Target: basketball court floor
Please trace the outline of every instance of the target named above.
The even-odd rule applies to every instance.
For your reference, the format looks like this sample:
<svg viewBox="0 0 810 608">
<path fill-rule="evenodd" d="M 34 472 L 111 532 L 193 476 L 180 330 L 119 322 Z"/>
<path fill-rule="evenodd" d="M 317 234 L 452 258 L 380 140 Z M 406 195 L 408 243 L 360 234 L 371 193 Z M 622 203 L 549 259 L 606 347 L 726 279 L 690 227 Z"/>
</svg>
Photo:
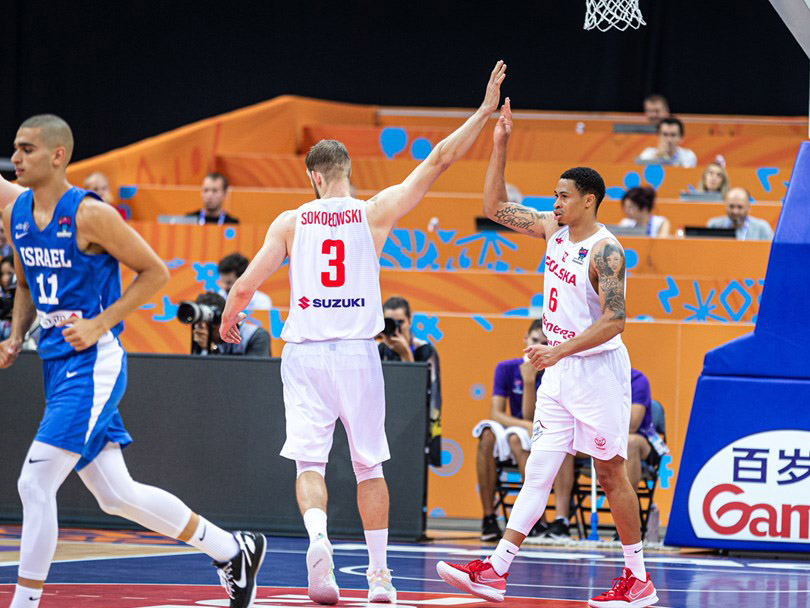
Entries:
<svg viewBox="0 0 810 608">
<path fill-rule="evenodd" d="M 146 532 L 63 529 L 41 607 L 46 608 L 181 608 L 191 606 L 228 607 L 228 603 L 209 558 L 183 544 Z M 810 561 L 801 561 L 800 556 L 787 554 L 781 559 L 722 557 L 706 553 L 647 551 L 647 566 L 657 587 L 661 607 L 786 608 L 810 608 Z M 525 545 L 511 569 L 507 601 L 501 606 L 556 608 L 578 608 L 587 606 L 587 599 L 610 586 L 612 577 L 619 576 L 623 561 L 620 550 L 610 549 Z M 440 540 L 424 543 L 393 543 L 388 558 L 400 594 L 397 606 L 473 608 L 498 605 L 455 593 L 436 576 L 435 565 L 439 558 L 462 563 L 487 554 L 490 548 L 468 537 L 437 531 Z M 316 607 L 306 596 L 305 538 L 268 537 L 268 554 L 260 575 L 256 607 Z M 336 576 L 341 589 L 340 607 L 365 607 L 367 553 L 362 543 L 334 540 Z M 0 605 L 8 605 L 16 578 L 20 527 L 0 527 Z"/>
</svg>

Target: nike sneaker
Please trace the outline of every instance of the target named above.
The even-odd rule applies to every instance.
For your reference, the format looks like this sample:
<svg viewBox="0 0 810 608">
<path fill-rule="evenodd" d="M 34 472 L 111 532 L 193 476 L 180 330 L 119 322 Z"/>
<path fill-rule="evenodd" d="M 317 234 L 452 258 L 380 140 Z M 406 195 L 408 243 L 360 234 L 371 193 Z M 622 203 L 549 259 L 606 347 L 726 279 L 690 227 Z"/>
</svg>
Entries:
<svg viewBox="0 0 810 608">
<path fill-rule="evenodd" d="M 332 605 L 339 601 L 339 589 L 334 576 L 334 564 L 332 558 L 332 547 L 325 535 L 319 534 L 317 539 L 311 542 L 306 557 L 308 576 L 308 595 L 311 600 L 319 604 Z"/>
<path fill-rule="evenodd" d="M 464 565 L 447 563 L 441 560 L 437 565 L 437 572 L 444 581 L 456 588 L 462 590 L 489 601 L 499 602 L 504 600 L 507 572 L 502 576 L 497 574 L 488 559 L 484 561 L 476 560 Z"/>
<path fill-rule="evenodd" d="M 232 560 L 225 562 L 213 562 L 217 568 L 221 583 L 230 598 L 230 608 L 252 608 L 257 589 L 256 582 L 256 576 L 264 560 L 266 549 L 266 539 L 262 534 L 240 531 L 233 534 L 240 548 L 239 552 Z"/>
<path fill-rule="evenodd" d="M 396 603 L 396 590 L 392 584 L 391 570 L 385 569 L 368 569 L 366 574 L 369 586 L 368 601 L 371 603 Z"/>
<path fill-rule="evenodd" d="M 634 577 L 629 569 L 624 568 L 622 577 L 613 579 L 613 585 L 611 589 L 589 600 L 588 605 L 594 608 L 625 608 L 630 607 L 637 608 L 651 606 L 658 602 L 657 594 L 648 572 L 645 582 Z"/>
</svg>

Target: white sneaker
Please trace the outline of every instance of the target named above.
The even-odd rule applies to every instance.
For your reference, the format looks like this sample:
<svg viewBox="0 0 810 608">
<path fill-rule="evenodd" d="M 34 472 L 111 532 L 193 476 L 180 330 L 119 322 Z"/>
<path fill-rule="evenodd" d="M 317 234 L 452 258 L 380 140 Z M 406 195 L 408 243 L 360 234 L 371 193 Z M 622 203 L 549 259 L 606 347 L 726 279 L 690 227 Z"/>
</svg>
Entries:
<svg viewBox="0 0 810 608">
<path fill-rule="evenodd" d="M 339 601 L 339 589 L 335 579 L 331 545 L 325 536 L 320 535 L 317 539 L 310 544 L 306 558 L 308 577 L 308 595 L 311 600 L 320 604 L 333 605 Z"/>
<path fill-rule="evenodd" d="M 372 603 L 396 603 L 396 590 L 392 583 L 391 571 L 387 569 L 378 569 L 374 570 L 370 569 L 366 573 L 369 586 L 368 601 Z"/>
</svg>

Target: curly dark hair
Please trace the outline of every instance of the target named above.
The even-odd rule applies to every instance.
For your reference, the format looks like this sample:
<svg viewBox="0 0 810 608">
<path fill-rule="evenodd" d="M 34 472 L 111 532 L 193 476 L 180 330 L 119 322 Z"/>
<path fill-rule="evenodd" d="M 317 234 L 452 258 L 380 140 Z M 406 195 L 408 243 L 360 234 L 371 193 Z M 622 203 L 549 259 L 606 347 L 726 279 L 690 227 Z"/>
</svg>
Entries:
<svg viewBox="0 0 810 608">
<path fill-rule="evenodd" d="M 596 206 L 595 211 L 597 211 L 605 195 L 606 187 L 603 179 L 597 171 L 588 167 L 575 167 L 565 171 L 560 177 L 560 179 L 568 179 L 573 181 L 578 192 L 582 195 L 589 194 L 593 194 L 596 199 Z"/>
<path fill-rule="evenodd" d="M 626 198 L 634 202 L 641 210 L 645 210 L 651 212 L 655 204 L 656 192 L 651 186 L 641 186 L 628 189 L 622 197 L 622 203 L 623 205 Z"/>
</svg>

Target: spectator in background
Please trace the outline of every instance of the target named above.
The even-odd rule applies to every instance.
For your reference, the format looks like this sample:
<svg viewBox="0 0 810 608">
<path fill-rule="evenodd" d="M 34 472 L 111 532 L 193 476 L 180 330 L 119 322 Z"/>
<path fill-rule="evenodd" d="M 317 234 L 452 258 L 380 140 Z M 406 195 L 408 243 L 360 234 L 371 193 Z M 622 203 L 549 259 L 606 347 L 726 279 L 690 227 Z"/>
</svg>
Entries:
<svg viewBox="0 0 810 608">
<path fill-rule="evenodd" d="M 186 214 L 186 217 L 198 217 L 198 221 L 199 225 L 210 224 L 215 224 L 219 225 L 228 224 L 238 224 L 240 220 L 224 212 L 223 207 L 227 196 L 228 188 L 228 180 L 223 174 L 215 172 L 211 172 L 204 178 L 201 191 L 203 205 L 201 209 Z"/>
<path fill-rule="evenodd" d="M 85 189 L 90 191 L 99 196 L 102 200 L 115 208 L 125 221 L 127 219 L 126 211 L 122 209 L 115 203 L 111 190 L 107 176 L 103 173 L 98 171 L 92 173 L 86 177 L 83 184 Z"/>
<path fill-rule="evenodd" d="M 221 259 L 218 264 L 219 277 L 216 282 L 219 288 L 216 293 L 226 299 L 231 288 L 238 278 L 243 275 L 248 266 L 249 261 L 246 257 L 239 253 L 235 252 Z M 257 290 L 249 302 L 248 310 L 270 310 L 272 306 L 271 298 L 266 294 Z"/>
<path fill-rule="evenodd" d="M 16 279 L 13 255 L 4 256 L 0 262 L 0 340 L 4 340 L 10 336 L 13 305 L 14 297 L 16 289 Z"/>
<path fill-rule="evenodd" d="M 710 228 L 732 228 L 736 230 L 736 239 L 741 240 L 772 240 L 774 232 L 767 221 L 750 216 L 751 197 L 747 189 L 740 187 L 734 187 L 727 192 L 725 199 L 726 217 L 711 218 L 706 225 Z"/>
<path fill-rule="evenodd" d="M 226 303 L 224 298 L 216 293 L 208 292 L 199 295 L 194 302 L 198 304 L 203 304 L 219 311 L 214 323 L 202 322 L 192 324 L 192 336 L 191 355 L 236 355 L 266 357 L 271 356 L 271 342 L 269 333 L 261 327 L 251 323 L 243 322 L 239 329 L 241 340 L 239 344 L 226 343 L 221 339 L 219 331 L 221 315 Z"/>
<path fill-rule="evenodd" d="M 506 463 L 511 462 L 518 466 L 522 478 L 531 448 L 531 440 L 537 391 L 544 371 L 539 372 L 523 357 L 500 362 L 496 365 L 489 418 L 478 422 L 473 431 L 473 436 L 479 439 L 477 455 L 477 481 L 483 512 L 481 541 L 498 540 L 502 534 L 494 510 L 496 478 L 496 461 Z M 523 339 L 524 346 L 548 343 L 542 329 L 542 319 L 534 319 Z M 543 532 L 547 526 L 539 523 L 532 532 Z"/>
<path fill-rule="evenodd" d="M 663 119 L 670 116 L 669 104 L 664 96 L 656 93 L 648 95 L 644 100 L 643 105 L 645 115 L 649 123 L 656 125 Z"/>
<path fill-rule="evenodd" d="M 631 369 L 631 386 L 632 400 L 626 468 L 631 485 L 637 490 L 642 476 L 642 462 L 646 462 L 650 467 L 656 470 L 661 459 L 668 449 L 657 433 L 653 419 L 651 390 L 649 381 L 643 373 L 635 369 Z"/>
<path fill-rule="evenodd" d="M 429 362 L 431 374 L 430 417 L 429 461 L 432 466 L 441 466 L 441 408 L 442 402 L 439 357 L 432 343 L 413 337 L 411 330 L 411 312 L 409 302 L 404 298 L 395 296 L 387 299 L 383 305 L 383 313 L 387 324 L 392 331 L 386 330 L 380 335 L 381 341 L 378 345 L 381 361 Z"/>
<path fill-rule="evenodd" d="M 12 245 L 8 241 L 4 228 L 2 220 L 0 222 L 0 258 L 12 255 L 13 251 Z"/>
<path fill-rule="evenodd" d="M 647 164 L 658 164 L 690 168 L 696 167 L 697 157 L 692 150 L 680 147 L 685 132 L 683 123 L 678 118 L 672 117 L 662 118 L 658 124 L 657 130 L 659 142 L 657 147 L 649 147 L 642 151 L 638 158 L 639 162 Z"/>
<path fill-rule="evenodd" d="M 665 217 L 653 214 L 656 195 L 655 190 L 649 186 L 633 187 L 626 191 L 622 199 L 622 207 L 626 217 L 621 220 L 619 226 L 636 226 L 645 228 L 647 236 L 654 237 L 667 237 L 670 233 L 670 222 Z"/>
<path fill-rule="evenodd" d="M 716 160 L 708 165 L 704 170 L 696 190 L 697 192 L 706 193 L 717 193 L 723 197 L 725 197 L 728 191 L 729 185 L 728 175 L 725 166 L 725 161 L 722 156 L 718 156 Z"/>
</svg>

